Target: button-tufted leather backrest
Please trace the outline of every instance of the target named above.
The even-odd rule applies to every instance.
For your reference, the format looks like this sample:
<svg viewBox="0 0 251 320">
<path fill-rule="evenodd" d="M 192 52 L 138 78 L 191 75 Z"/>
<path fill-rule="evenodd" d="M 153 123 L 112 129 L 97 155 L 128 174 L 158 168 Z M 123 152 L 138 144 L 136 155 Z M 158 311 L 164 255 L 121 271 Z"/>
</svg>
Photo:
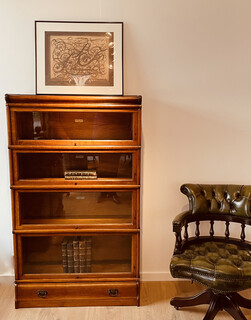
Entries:
<svg viewBox="0 0 251 320">
<path fill-rule="evenodd" d="M 181 192 L 185 194 L 188 197 L 190 210 L 193 214 L 204 213 L 230 214 L 236 216 L 251 217 L 251 185 L 224 185 L 220 184 L 216 185 L 200 184 L 185 184 L 181 186 Z"/>
</svg>

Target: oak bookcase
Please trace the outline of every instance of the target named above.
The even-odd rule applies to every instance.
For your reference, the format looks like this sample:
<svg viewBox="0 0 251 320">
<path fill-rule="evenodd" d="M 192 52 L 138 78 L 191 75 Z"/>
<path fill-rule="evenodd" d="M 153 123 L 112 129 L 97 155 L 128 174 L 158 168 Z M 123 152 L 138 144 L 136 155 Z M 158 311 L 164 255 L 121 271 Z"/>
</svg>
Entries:
<svg viewBox="0 0 251 320">
<path fill-rule="evenodd" d="M 140 196 L 141 103 L 141 96 L 69 96 L 37 95 L 6 95 L 8 126 L 13 223 L 15 267 L 15 308 L 34 307 L 126 305 L 139 305 L 140 288 L 139 283 Z"/>
</svg>

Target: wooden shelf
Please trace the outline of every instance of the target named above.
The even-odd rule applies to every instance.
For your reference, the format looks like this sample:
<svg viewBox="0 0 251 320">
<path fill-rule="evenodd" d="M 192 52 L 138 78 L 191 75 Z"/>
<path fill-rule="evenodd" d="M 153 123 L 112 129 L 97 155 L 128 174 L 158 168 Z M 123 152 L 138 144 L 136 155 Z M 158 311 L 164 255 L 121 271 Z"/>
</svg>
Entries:
<svg viewBox="0 0 251 320">
<path fill-rule="evenodd" d="M 22 221 L 22 225 L 25 224 L 29 225 L 32 224 L 38 225 L 42 224 L 42 225 L 46 224 L 50 224 L 55 225 L 62 224 L 77 225 L 75 224 L 82 225 L 87 225 L 94 224 L 92 225 L 105 224 L 105 225 L 112 224 L 120 224 L 131 223 L 131 216 L 127 216 L 127 217 L 123 216 L 119 216 L 115 218 L 113 217 L 108 218 L 108 217 L 99 218 L 101 217 L 95 217 L 80 219 L 76 217 L 76 218 L 70 217 L 72 218 L 66 218 L 64 219 L 60 218 L 42 219 L 23 219 Z"/>
<path fill-rule="evenodd" d="M 126 273 L 131 272 L 131 266 L 130 261 L 114 261 L 96 262 L 94 261 L 91 266 L 92 266 L 92 270 L 91 274 L 98 273 L 96 274 L 117 273 Z M 55 262 L 51 264 L 42 262 L 41 260 L 41 262 L 30 264 L 32 263 L 26 264 L 23 267 L 23 274 L 63 274 L 67 275 L 71 274 L 74 275 L 79 274 L 77 273 L 63 273 L 62 261 Z M 82 275 L 87 273 L 78 273 L 81 274 Z"/>
</svg>

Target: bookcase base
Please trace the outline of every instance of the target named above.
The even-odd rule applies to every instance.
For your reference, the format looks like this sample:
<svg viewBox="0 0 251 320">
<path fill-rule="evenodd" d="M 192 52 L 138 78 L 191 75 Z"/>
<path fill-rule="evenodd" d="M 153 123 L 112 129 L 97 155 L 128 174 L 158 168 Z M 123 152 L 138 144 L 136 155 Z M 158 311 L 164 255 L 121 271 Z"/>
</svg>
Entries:
<svg viewBox="0 0 251 320">
<path fill-rule="evenodd" d="M 84 306 L 139 306 L 139 282 L 107 282 L 105 283 L 62 283 L 40 283 L 18 284 L 16 286 L 16 295 L 15 308 L 51 307 L 69 307 L 73 306 L 77 307 Z"/>
</svg>

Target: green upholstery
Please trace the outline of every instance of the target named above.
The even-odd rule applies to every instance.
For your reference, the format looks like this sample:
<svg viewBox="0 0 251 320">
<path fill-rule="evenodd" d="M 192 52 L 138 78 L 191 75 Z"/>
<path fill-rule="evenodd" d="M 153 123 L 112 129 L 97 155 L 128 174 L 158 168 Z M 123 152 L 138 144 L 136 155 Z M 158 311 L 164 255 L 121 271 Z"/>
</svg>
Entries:
<svg viewBox="0 0 251 320">
<path fill-rule="evenodd" d="M 251 217 L 251 186 L 235 185 L 207 185 L 191 184 L 181 185 L 181 191 L 187 196 L 189 200 L 190 210 L 192 214 L 199 213 L 206 213 L 231 214 L 236 216 Z"/>
<path fill-rule="evenodd" d="M 183 253 L 174 255 L 171 261 L 170 267 L 172 276 L 176 278 L 186 278 L 195 280 L 211 288 L 221 291 L 240 291 L 251 287 L 251 251 L 240 247 L 234 244 L 230 244 L 223 242 L 208 241 L 197 244 L 192 244 L 185 249 Z"/>
<path fill-rule="evenodd" d="M 176 244 L 174 253 L 170 265 L 170 270 L 173 277 L 178 278 L 186 278 L 195 280 L 211 288 L 219 291 L 232 292 L 240 291 L 251 287 L 251 246 L 245 239 L 245 226 L 251 224 L 251 186 L 231 185 L 210 185 L 186 184 L 181 186 L 181 192 L 185 194 L 189 200 L 189 210 L 176 216 L 173 222 L 173 229 L 176 234 Z M 200 232 L 191 240 L 188 235 L 182 239 L 182 228 L 190 222 L 198 222 L 202 220 L 212 220 L 225 220 L 229 224 L 231 221 L 238 222 L 237 226 L 241 226 L 242 230 L 242 234 L 241 239 L 229 240 L 229 229 L 223 230 L 221 238 L 214 236 L 214 233 L 204 238 L 200 236 Z"/>
</svg>

